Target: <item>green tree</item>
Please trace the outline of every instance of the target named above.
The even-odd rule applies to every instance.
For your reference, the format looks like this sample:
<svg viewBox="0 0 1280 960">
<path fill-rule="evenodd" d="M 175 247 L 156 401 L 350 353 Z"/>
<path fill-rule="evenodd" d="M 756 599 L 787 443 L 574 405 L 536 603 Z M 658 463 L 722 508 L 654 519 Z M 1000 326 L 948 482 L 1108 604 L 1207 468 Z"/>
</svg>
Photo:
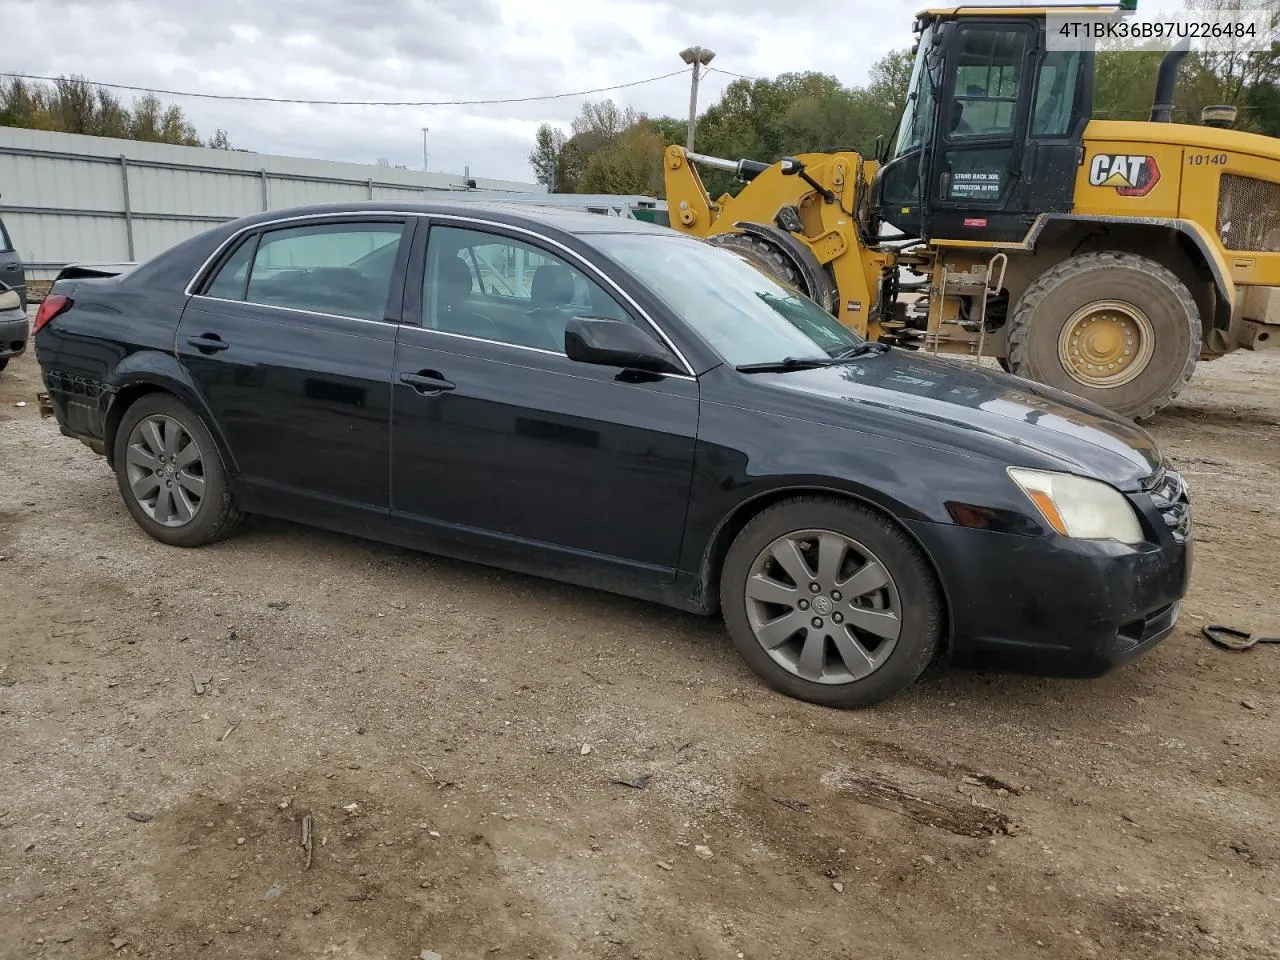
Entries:
<svg viewBox="0 0 1280 960">
<path fill-rule="evenodd" d="M 126 139 L 130 128 L 130 113 L 114 95 L 104 88 L 98 88 L 96 92 L 98 121 L 98 136 Z"/>
<path fill-rule="evenodd" d="M 76 78 L 59 78 L 54 84 L 55 94 L 52 106 L 59 125 L 59 129 L 65 132 L 90 135 L 95 135 L 98 130 L 98 100 L 95 89 L 82 79 Z"/>
<path fill-rule="evenodd" d="M 1245 105 L 1248 111 L 1248 118 L 1258 132 L 1275 137 L 1280 137 L 1280 85 L 1273 81 L 1266 81 L 1251 88 L 1248 92 Z"/>
<path fill-rule="evenodd" d="M 584 167 L 579 188 L 580 192 L 591 193 L 660 195 L 663 187 L 662 155 L 668 143 L 647 119 L 641 118 L 617 135 L 607 147 L 591 154 Z"/>
<path fill-rule="evenodd" d="M 563 189 L 564 172 L 560 167 L 567 138 L 563 130 L 553 127 L 549 124 L 544 123 L 539 126 L 535 136 L 535 146 L 529 157 L 529 161 L 535 172 L 536 182 L 549 185 L 555 185 L 557 189 Z"/>
<path fill-rule="evenodd" d="M 51 84 L 37 83 L 14 78 L 0 84 L 0 125 L 90 135 L 198 146 L 202 144 L 194 126 L 177 105 L 163 105 L 153 94 L 136 100 L 132 109 L 126 107 L 106 88 L 96 86 L 79 77 L 60 77 Z M 230 150 L 230 141 L 225 131 L 218 130 L 210 140 L 210 145 Z"/>
<path fill-rule="evenodd" d="M 56 121 L 50 110 L 51 89 L 43 85 L 29 83 L 20 78 L 12 78 L 0 91 L 0 123 L 10 126 L 47 130 L 57 129 Z"/>
<path fill-rule="evenodd" d="M 211 149 L 230 150 L 234 149 L 231 143 L 228 133 L 222 128 L 217 128 L 214 133 L 208 140 L 205 145 Z"/>
<path fill-rule="evenodd" d="M 1274 26 L 1268 49 L 1261 52 L 1237 49 L 1222 51 L 1199 51 L 1185 56 L 1179 67 L 1175 98 L 1174 121 L 1199 124 L 1202 107 L 1215 104 L 1234 105 L 1240 111 L 1237 128 L 1261 132 L 1275 131 L 1280 124 L 1280 105 L 1268 91 L 1280 82 L 1280 49 Z M 1153 50 L 1122 50 L 1101 48 L 1096 59 L 1093 116 L 1104 119 L 1148 120 L 1154 96 L 1157 72 L 1165 52 Z M 1227 9 L 1269 9 L 1273 15 L 1273 25 L 1280 25 L 1280 0 L 1186 0 L 1185 8 L 1191 12 Z"/>
<path fill-rule="evenodd" d="M 664 116 L 649 119 L 655 132 L 662 137 L 666 144 L 686 144 L 688 124 L 686 120 Z"/>
</svg>

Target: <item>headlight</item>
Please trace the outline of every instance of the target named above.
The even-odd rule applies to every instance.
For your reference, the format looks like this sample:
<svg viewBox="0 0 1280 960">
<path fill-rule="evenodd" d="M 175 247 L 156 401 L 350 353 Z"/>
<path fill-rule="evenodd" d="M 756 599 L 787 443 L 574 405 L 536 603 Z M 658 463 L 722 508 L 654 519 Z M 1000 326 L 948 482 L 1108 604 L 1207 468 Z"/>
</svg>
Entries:
<svg viewBox="0 0 1280 960">
<path fill-rule="evenodd" d="M 1111 539 L 1127 544 L 1137 544 L 1145 539 L 1140 522 L 1131 504 L 1119 491 L 1105 483 L 1068 474 L 1013 467 L 1008 467 L 1007 473 L 1036 506 L 1048 524 L 1061 535 L 1082 539 Z"/>
</svg>

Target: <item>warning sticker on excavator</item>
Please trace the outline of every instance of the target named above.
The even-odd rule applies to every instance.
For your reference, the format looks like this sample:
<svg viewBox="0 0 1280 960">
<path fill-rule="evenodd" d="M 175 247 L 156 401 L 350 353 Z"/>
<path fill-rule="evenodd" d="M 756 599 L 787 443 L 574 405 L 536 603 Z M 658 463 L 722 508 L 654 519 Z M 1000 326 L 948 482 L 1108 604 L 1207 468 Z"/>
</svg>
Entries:
<svg viewBox="0 0 1280 960">
<path fill-rule="evenodd" d="M 1150 193 L 1160 180 L 1160 171 L 1154 157 L 1147 155 L 1097 154 L 1091 160 L 1089 170 L 1089 183 L 1094 186 L 1114 188 L 1119 196 L 1143 197 Z"/>
<path fill-rule="evenodd" d="M 997 199 L 1001 191 L 1001 176 L 999 172 L 968 171 L 957 171 L 953 174 L 950 199 L 966 198 L 989 199 Z"/>
</svg>

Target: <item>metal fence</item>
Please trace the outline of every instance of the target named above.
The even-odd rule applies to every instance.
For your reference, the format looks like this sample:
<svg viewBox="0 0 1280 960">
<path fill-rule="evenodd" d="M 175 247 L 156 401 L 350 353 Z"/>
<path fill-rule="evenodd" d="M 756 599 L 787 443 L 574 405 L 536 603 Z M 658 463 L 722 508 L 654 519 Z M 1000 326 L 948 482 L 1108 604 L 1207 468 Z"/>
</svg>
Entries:
<svg viewBox="0 0 1280 960">
<path fill-rule="evenodd" d="M 441 191 L 467 191 L 467 176 L 404 170 L 388 167 L 303 159 L 0 127 L 0 213 L 15 248 L 26 262 L 28 279 L 49 279 L 66 263 L 143 261 L 212 225 L 254 212 L 308 203 L 378 199 L 395 200 L 418 199 Z M 476 177 L 471 192 L 546 193 L 543 185 Z"/>
</svg>

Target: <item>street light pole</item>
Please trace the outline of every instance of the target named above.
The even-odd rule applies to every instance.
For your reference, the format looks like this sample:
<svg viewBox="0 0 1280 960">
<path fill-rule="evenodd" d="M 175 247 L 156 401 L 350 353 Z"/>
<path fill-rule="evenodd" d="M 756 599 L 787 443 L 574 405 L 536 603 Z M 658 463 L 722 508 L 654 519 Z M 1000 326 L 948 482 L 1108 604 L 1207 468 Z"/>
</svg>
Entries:
<svg viewBox="0 0 1280 960">
<path fill-rule="evenodd" d="M 687 128 L 686 149 L 692 152 L 694 145 L 694 137 L 697 113 L 697 98 L 701 67 L 708 65 L 715 57 L 714 51 L 700 46 L 693 46 L 681 51 L 680 55 L 684 62 L 692 66 L 691 86 L 689 116 Z"/>
<path fill-rule="evenodd" d="M 428 128 L 427 126 L 422 127 L 423 139 L 423 152 L 424 172 L 427 172 L 428 166 L 427 137 Z"/>
</svg>

